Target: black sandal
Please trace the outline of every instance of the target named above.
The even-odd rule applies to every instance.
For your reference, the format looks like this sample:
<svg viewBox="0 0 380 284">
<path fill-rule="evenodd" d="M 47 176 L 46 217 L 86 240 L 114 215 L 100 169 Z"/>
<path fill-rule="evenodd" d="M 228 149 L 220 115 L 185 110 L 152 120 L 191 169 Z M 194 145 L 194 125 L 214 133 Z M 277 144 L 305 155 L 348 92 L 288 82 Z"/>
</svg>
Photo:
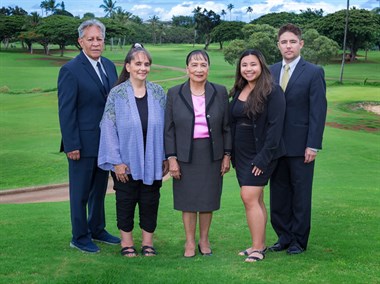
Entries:
<svg viewBox="0 0 380 284">
<path fill-rule="evenodd" d="M 243 251 L 240 251 L 238 254 L 238 255 L 243 256 L 249 256 L 253 251 L 250 253 L 248 252 L 250 248 L 247 249 Z M 264 255 L 267 251 L 268 249 L 266 246 L 264 249 L 259 252 L 262 252 Z"/>
<path fill-rule="evenodd" d="M 253 262 L 262 261 L 265 257 L 265 251 L 263 250 L 256 250 L 252 251 L 250 255 L 245 259 L 245 262 Z M 258 254 L 262 256 L 262 258 L 261 258 L 257 256 L 253 256 L 251 255 L 255 253 Z"/>
<path fill-rule="evenodd" d="M 134 246 L 129 246 L 131 247 L 123 247 L 120 252 L 122 256 L 130 257 L 134 257 L 138 256 L 138 253 Z"/>
<path fill-rule="evenodd" d="M 141 252 L 143 256 L 153 256 L 157 255 L 157 253 L 154 247 L 150 246 L 144 246 L 141 248 Z"/>
</svg>

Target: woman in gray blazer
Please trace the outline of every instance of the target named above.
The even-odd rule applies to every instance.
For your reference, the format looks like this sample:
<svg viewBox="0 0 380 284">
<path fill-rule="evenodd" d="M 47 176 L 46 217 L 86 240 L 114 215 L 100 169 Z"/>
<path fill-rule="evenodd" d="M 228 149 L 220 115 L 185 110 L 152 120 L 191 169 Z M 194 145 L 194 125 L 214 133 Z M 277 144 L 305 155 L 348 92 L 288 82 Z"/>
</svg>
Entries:
<svg viewBox="0 0 380 284">
<path fill-rule="evenodd" d="M 187 55 L 186 62 L 186 68 L 189 80 L 168 90 L 165 117 L 165 150 L 169 163 L 169 171 L 173 179 L 174 208 L 182 212 L 183 221 L 186 235 L 186 239 L 184 257 L 195 257 L 196 244 L 195 237 L 197 220 L 199 220 L 200 237 L 198 243 L 198 250 L 201 255 L 212 255 L 208 235 L 212 217 L 212 212 L 220 208 L 223 175 L 230 170 L 231 139 L 229 123 L 228 94 L 225 87 L 207 81 L 210 62 L 208 54 L 203 50 L 194 50 Z"/>
</svg>

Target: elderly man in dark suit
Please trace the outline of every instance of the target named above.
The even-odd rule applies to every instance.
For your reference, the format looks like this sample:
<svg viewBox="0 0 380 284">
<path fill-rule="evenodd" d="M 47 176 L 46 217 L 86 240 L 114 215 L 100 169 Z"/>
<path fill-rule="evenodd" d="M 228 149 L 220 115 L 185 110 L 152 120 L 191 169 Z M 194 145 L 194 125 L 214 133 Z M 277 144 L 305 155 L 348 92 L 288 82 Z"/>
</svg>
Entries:
<svg viewBox="0 0 380 284">
<path fill-rule="evenodd" d="M 108 172 L 97 167 L 97 161 L 100 132 L 99 124 L 103 113 L 107 95 L 110 89 L 117 79 L 117 74 L 115 66 L 111 61 L 101 56 L 104 47 L 105 27 L 100 21 L 93 19 L 83 22 L 78 29 L 79 36 L 78 41 L 82 49 L 79 55 L 63 66 L 60 70 L 58 80 L 58 94 L 59 118 L 62 137 L 61 150 L 67 154 L 69 169 L 69 183 L 72 235 L 70 246 L 89 253 L 95 253 L 100 251 L 99 247 L 92 241 L 95 240 L 110 244 L 120 244 L 120 239 L 109 234 L 105 229 L 105 223 L 104 200 L 107 188 Z"/>
<path fill-rule="evenodd" d="M 274 251 L 281 251 L 286 249 L 288 254 L 298 254 L 306 250 L 310 231 L 311 214 L 312 185 L 315 160 L 317 153 L 322 147 L 322 139 L 327 111 L 326 88 L 323 69 L 306 61 L 299 55 L 304 44 L 300 28 L 292 24 L 288 24 L 281 27 L 278 33 L 278 47 L 284 59 L 270 67 L 273 78 L 282 86 L 286 100 L 286 110 L 283 136 L 287 152 L 286 156 L 280 158 L 277 167 L 272 176 L 270 184 L 270 213 L 272 225 L 278 237 L 278 241 L 268 249 Z"/>
</svg>

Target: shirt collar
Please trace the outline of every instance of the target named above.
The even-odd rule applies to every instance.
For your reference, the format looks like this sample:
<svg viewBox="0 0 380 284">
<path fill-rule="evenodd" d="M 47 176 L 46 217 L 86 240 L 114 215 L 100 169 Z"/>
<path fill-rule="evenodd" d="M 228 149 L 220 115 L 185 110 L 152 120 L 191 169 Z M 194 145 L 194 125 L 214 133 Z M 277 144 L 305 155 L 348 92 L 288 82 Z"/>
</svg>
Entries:
<svg viewBox="0 0 380 284">
<path fill-rule="evenodd" d="M 297 58 L 292 61 L 293 62 L 288 63 L 289 66 L 291 71 L 293 71 L 300 60 L 301 58 L 301 56 L 298 56 Z M 283 59 L 282 64 L 283 69 L 286 63 Z"/>
<path fill-rule="evenodd" d="M 100 62 L 102 66 L 101 60 L 101 57 L 99 57 L 99 59 L 97 61 L 91 58 L 83 51 L 83 53 L 89 61 L 94 68 L 97 67 L 97 63 Z"/>
</svg>

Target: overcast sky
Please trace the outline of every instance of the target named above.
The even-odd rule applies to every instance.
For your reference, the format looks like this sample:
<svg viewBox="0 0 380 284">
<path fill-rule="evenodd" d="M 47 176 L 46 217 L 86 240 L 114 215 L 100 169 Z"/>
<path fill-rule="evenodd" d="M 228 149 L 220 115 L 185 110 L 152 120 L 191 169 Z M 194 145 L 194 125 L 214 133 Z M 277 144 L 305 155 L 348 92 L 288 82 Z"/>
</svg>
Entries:
<svg viewBox="0 0 380 284">
<path fill-rule="evenodd" d="M 218 14 L 224 9 L 227 13 L 224 18 L 226 20 L 235 20 L 248 22 L 248 21 L 259 17 L 265 14 L 275 12 L 298 12 L 307 8 L 316 9 L 323 9 L 325 15 L 346 8 L 347 1 L 335 0 L 260 0 L 251 1 L 245 0 L 237 1 L 229 0 L 225 1 L 221 0 L 215 1 L 183 1 L 165 0 L 161 1 L 149 0 L 116 0 L 116 5 L 129 12 L 140 17 L 145 21 L 156 15 L 162 21 L 170 20 L 174 14 L 174 16 L 184 15 L 189 16 L 193 16 L 192 11 L 198 6 L 208 10 L 212 10 Z M 98 17 L 102 17 L 106 14 L 99 6 L 103 4 L 103 0 L 64 0 L 66 10 L 76 16 L 82 17 L 84 13 L 89 12 L 93 13 Z M 19 6 L 30 13 L 35 11 L 41 14 L 42 12 L 39 6 L 42 1 L 28 0 L 0 0 L 0 6 Z M 380 0 L 360 0 L 354 1 L 350 0 L 350 8 L 354 7 L 369 10 L 379 6 Z M 227 6 L 231 3 L 235 6 L 231 11 L 231 16 Z M 246 11 L 249 5 L 254 11 L 248 15 Z M 56 0 L 56 3 L 61 3 L 63 0 Z"/>
</svg>

